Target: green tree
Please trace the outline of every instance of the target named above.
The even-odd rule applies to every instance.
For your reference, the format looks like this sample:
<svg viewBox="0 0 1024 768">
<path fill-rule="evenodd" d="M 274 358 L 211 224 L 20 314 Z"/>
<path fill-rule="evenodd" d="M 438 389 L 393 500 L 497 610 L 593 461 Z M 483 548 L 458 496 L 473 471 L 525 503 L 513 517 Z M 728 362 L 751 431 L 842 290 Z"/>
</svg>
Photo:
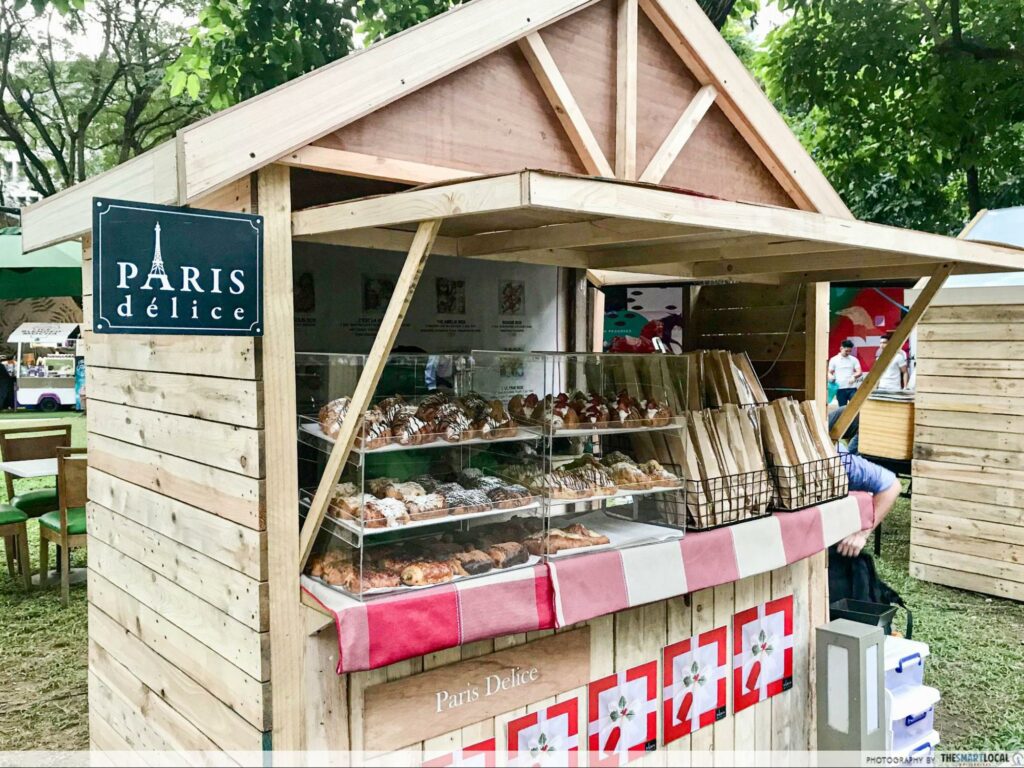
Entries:
<svg viewBox="0 0 1024 768">
<path fill-rule="evenodd" d="M 166 66 L 176 58 L 186 35 L 180 18 L 196 9 L 186 0 L 89 0 L 84 10 L 69 6 L 62 15 L 56 8 L 37 17 L 29 7 L 0 4 L 0 143 L 13 147 L 32 186 L 46 196 L 161 143 L 202 112 L 202 105 L 170 97 L 163 79 Z M 97 52 L 82 54 L 83 46 Z"/>
<path fill-rule="evenodd" d="M 765 50 L 758 58 L 759 72 L 772 99 L 780 106 L 818 163 L 859 218 L 953 234 L 979 209 L 1024 203 L 1024 0 L 781 0 L 795 13 L 792 20 L 770 33 Z"/>
</svg>

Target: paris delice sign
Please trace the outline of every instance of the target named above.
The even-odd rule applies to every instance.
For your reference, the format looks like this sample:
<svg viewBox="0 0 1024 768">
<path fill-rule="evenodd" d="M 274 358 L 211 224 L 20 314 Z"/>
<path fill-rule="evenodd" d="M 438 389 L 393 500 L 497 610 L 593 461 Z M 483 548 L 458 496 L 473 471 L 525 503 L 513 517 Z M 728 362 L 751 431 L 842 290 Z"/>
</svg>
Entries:
<svg viewBox="0 0 1024 768">
<path fill-rule="evenodd" d="M 262 289 L 263 220 L 260 216 L 164 206 L 100 198 L 93 198 L 93 330 L 98 333 L 262 336 Z"/>
</svg>

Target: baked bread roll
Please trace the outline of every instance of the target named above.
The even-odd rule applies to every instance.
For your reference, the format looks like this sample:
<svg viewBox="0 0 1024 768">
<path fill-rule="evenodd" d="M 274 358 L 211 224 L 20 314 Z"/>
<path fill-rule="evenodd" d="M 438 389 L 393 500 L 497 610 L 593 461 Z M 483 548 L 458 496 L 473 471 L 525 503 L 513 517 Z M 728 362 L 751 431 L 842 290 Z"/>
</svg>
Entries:
<svg viewBox="0 0 1024 768">
<path fill-rule="evenodd" d="M 446 562 L 438 562 L 420 561 L 407 566 L 401 573 L 401 583 L 407 586 L 422 586 L 449 582 L 453 579 L 454 573 L 451 565 Z"/>
<path fill-rule="evenodd" d="M 466 438 L 465 433 L 469 430 L 470 420 L 458 404 L 449 402 L 438 409 L 432 422 L 433 426 L 433 431 L 441 435 L 444 440 L 451 443 L 457 443 Z"/>
<path fill-rule="evenodd" d="M 477 575 L 488 572 L 494 567 L 490 556 L 486 553 L 477 549 L 473 549 L 463 552 L 459 552 L 453 555 L 453 559 L 459 563 L 467 575 Z"/>
<path fill-rule="evenodd" d="M 392 437 L 391 421 L 385 418 L 380 412 L 376 412 L 371 419 L 369 412 L 363 423 L 362 428 L 357 436 L 357 446 L 366 450 L 375 450 L 385 447 L 391 443 Z"/>
<path fill-rule="evenodd" d="M 436 493 L 432 493 L 409 498 L 406 502 L 406 507 L 412 520 L 415 521 L 445 516 L 448 514 L 447 503 L 443 495 Z"/>
<path fill-rule="evenodd" d="M 394 497 L 401 500 L 408 501 L 419 496 L 423 496 L 427 493 L 423 486 L 414 481 L 408 481 L 394 484 L 393 489 L 398 495 Z"/>
<path fill-rule="evenodd" d="M 635 464 L 624 462 L 620 462 L 610 467 L 612 481 L 620 488 L 638 490 L 646 489 L 652 487 L 652 482 L 646 473 L 641 470 Z"/>
<path fill-rule="evenodd" d="M 504 542 L 492 545 L 487 551 L 487 553 L 496 568 L 506 568 L 521 564 L 526 563 L 529 558 L 529 554 L 525 546 L 518 542 Z"/>
<path fill-rule="evenodd" d="M 450 395 L 440 390 L 435 390 L 426 395 L 420 402 L 416 411 L 416 416 L 422 420 L 429 423 L 434 421 L 439 411 L 444 407 L 452 404 Z"/>
<path fill-rule="evenodd" d="M 371 478 L 366 484 L 369 493 L 378 498 L 392 498 L 401 500 L 401 493 L 396 489 L 397 479 L 388 477 Z"/>
<path fill-rule="evenodd" d="M 342 397 L 329 402 L 321 408 L 318 414 L 318 421 L 322 431 L 328 438 L 335 439 L 338 435 L 343 421 L 351 405 L 351 400 L 347 397 Z"/>
<path fill-rule="evenodd" d="M 444 495 L 452 515 L 470 514 L 485 511 L 491 507 L 490 500 L 484 492 L 477 489 L 465 489 L 461 491 L 456 491 Z"/>
<path fill-rule="evenodd" d="M 681 484 L 678 477 L 666 469 L 656 460 L 651 459 L 637 467 L 649 477 L 654 487 L 677 487 Z"/>
<path fill-rule="evenodd" d="M 372 498 L 366 500 L 363 507 L 363 521 L 364 527 L 373 528 L 395 528 L 410 522 L 409 512 L 403 502 L 394 498 L 386 498 L 380 499 Z"/>
<path fill-rule="evenodd" d="M 520 485 L 500 485 L 486 491 L 488 498 L 493 505 L 500 509 L 510 509 L 522 506 L 531 502 L 533 498 L 528 489 Z"/>
<path fill-rule="evenodd" d="M 402 412 L 393 420 L 392 434 L 402 446 L 419 445 L 431 442 L 436 438 L 427 423 L 413 414 Z"/>
<path fill-rule="evenodd" d="M 641 403 L 640 411 L 644 418 L 645 425 L 651 427 L 657 427 L 664 426 L 669 424 L 673 415 L 670 409 L 653 398 L 651 398 Z"/>
</svg>

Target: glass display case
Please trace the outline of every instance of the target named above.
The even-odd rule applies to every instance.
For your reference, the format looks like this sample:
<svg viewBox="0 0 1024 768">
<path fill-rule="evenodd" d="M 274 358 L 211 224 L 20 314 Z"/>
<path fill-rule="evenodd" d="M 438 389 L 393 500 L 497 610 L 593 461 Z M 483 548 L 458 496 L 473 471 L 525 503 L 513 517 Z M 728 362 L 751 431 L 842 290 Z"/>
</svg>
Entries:
<svg viewBox="0 0 1024 768">
<path fill-rule="evenodd" d="M 623 548 L 684 536 L 687 529 L 706 530 L 768 515 L 772 489 L 756 413 L 743 404 L 723 403 L 712 409 L 692 409 L 703 397 L 707 376 L 704 356 L 485 351 L 453 355 L 395 354 L 387 360 L 368 408 L 357 416 L 355 443 L 333 492 L 307 573 L 360 599 L 469 578 L 607 548 Z M 307 511 L 351 405 L 352 394 L 367 362 L 363 355 L 301 354 L 297 360 L 302 515 Z M 718 361 L 723 372 L 733 365 L 734 357 L 722 352 Z"/>
<path fill-rule="evenodd" d="M 508 408 L 513 417 L 542 431 L 545 450 L 550 452 L 550 471 L 533 486 L 545 501 L 549 525 L 543 553 L 553 559 L 588 552 L 597 547 L 625 547 L 683 535 L 687 523 L 679 470 L 682 459 L 682 439 L 685 419 L 666 356 L 658 355 L 544 353 L 546 378 L 543 390 L 510 399 Z M 635 524 L 631 527 L 610 521 L 612 516 Z"/>
<path fill-rule="evenodd" d="M 330 497 L 326 518 L 309 563 L 308 575 L 360 599 L 494 573 L 540 562 L 546 510 L 533 480 L 548 473 L 548 455 L 540 429 L 513 419 L 506 408 L 510 398 L 543 385 L 546 360 L 541 356 L 482 353 L 470 355 L 392 355 L 386 363 L 369 407 L 359 417 L 355 444 Z M 298 354 L 297 358 L 297 395 L 302 406 L 298 421 L 301 513 L 307 512 L 351 402 L 351 395 L 367 361 L 363 355 Z"/>
</svg>

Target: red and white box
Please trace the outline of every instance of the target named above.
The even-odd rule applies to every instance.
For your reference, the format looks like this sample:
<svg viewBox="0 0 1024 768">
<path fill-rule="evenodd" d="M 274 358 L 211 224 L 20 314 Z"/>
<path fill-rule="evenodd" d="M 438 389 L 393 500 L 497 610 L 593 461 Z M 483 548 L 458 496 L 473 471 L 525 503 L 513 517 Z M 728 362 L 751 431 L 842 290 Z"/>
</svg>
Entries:
<svg viewBox="0 0 1024 768">
<path fill-rule="evenodd" d="M 511 721 L 507 725 L 508 765 L 524 768 L 536 766 L 574 768 L 579 764 L 579 698 L 573 698 Z"/>
<path fill-rule="evenodd" d="M 733 691 L 734 713 L 792 688 L 793 662 L 793 596 L 786 596 L 733 615 Z"/>
<path fill-rule="evenodd" d="M 476 744 L 421 763 L 424 768 L 440 768 L 451 766 L 481 768 L 496 768 L 496 739 L 492 738 Z"/>
<path fill-rule="evenodd" d="M 727 683 L 729 671 L 727 627 L 724 626 L 667 646 L 663 653 L 663 710 L 664 744 L 670 743 L 724 718 L 727 704 Z"/>
<path fill-rule="evenodd" d="M 622 765 L 656 749 L 658 697 L 657 661 L 653 661 L 590 683 L 588 690 L 588 747 L 591 757 L 591 765 L 604 766 Z"/>
</svg>

